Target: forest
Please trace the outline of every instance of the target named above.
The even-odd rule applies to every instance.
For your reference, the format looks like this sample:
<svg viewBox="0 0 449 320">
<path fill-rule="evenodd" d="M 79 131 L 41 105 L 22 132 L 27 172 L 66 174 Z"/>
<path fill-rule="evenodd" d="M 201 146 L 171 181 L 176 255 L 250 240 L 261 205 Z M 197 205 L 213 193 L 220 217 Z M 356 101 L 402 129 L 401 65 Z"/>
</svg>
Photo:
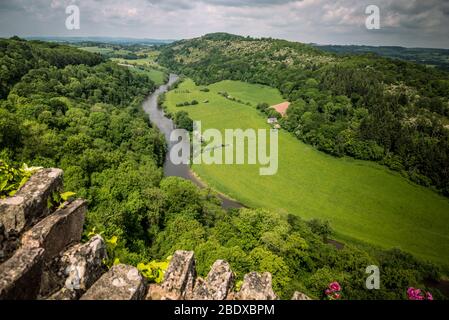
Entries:
<svg viewBox="0 0 449 320">
<path fill-rule="evenodd" d="M 336 53 L 344 55 L 351 54 L 374 54 L 387 57 L 419 63 L 449 71 L 449 49 L 417 48 L 408 48 L 396 46 L 370 46 L 360 45 L 362 46 L 354 45 L 313 45 L 322 50 Z"/>
<path fill-rule="evenodd" d="M 269 38 L 256 39 L 221 33 L 217 33 L 164 46 L 158 59 L 162 65 L 169 66 L 178 73 L 187 75 L 199 84 L 208 84 L 228 79 L 268 85 L 279 89 L 286 100 L 292 103 L 285 118 L 280 121 L 283 128 L 291 132 L 299 139 L 325 152 L 339 157 L 350 156 L 358 159 L 377 161 L 417 183 L 432 188 L 449 197 L 449 72 L 409 62 L 372 55 L 340 55 L 328 53 L 308 45 Z"/>
<path fill-rule="evenodd" d="M 142 99 L 156 88 L 145 73 L 136 73 L 94 54 L 63 45 L 11 38 L 0 40 L 1 91 L 0 110 L 0 161 L 18 167 L 25 163 L 31 166 L 58 167 L 64 170 L 65 188 L 88 200 L 89 210 L 85 233 L 98 232 L 108 239 L 115 237 L 119 240 L 113 258 L 135 265 L 153 260 L 164 260 L 178 249 L 195 250 L 199 273 L 204 276 L 215 259 L 228 260 L 239 281 L 248 271 L 269 271 L 273 274 L 274 288 L 282 298 L 289 298 L 294 290 L 299 290 L 317 299 L 325 298 L 324 291 L 331 281 L 340 281 L 343 299 L 406 299 L 408 286 L 425 288 L 429 281 L 437 281 L 446 270 L 396 249 L 386 250 L 365 246 L 346 245 L 341 251 L 326 243 L 333 230 L 326 222 L 315 220 L 307 221 L 290 214 L 281 215 L 262 209 L 223 210 L 215 193 L 209 189 L 200 189 L 191 182 L 175 177 L 163 178 L 162 166 L 167 148 L 163 137 L 141 110 Z M 245 59 L 253 59 L 251 53 L 239 63 L 228 61 L 216 51 L 208 59 L 208 68 L 199 68 L 207 63 L 200 59 L 197 72 L 178 61 L 174 66 L 204 82 L 212 81 L 217 77 L 241 78 L 254 81 L 269 82 L 271 72 L 277 72 L 272 79 L 294 103 L 288 120 L 283 125 L 317 146 L 339 155 L 353 151 L 355 156 L 384 160 L 389 156 L 395 164 L 409 170 L 416 164 L 416 175 L 428 177 L 432 183 L 447 190 L 447 167 L 438 167 L 438 161 L 447 160 L 447 135 L 436 126 L 424 130 L 419 117 L 416 127 L 411 125 L 406 141 L 398 145 L 393 127 L 399 121 L 393 107 L 402 106 L 401 112 L 416 111 L 425 119 L 433 114 L 436 122 L 447 109 L 443 108 L 440 113 L 412 105 L 408 102 L 401 104 L 388 94 L 381 98 L 391 102 L 386 109 L 375 110 L 369 92 L 372 83 L 380 85 L 380 79 L 366 77 L 344 65 L 349 61 L 325 70 L 311 64 L 309 69 L 299 65 L 281 76 L 280 69 L 267 70 L 262 63 L 247 65 Z M 366 265 L 379 265 L 383 275 L 381 290 L 365 290 Z M 425 98 L 447 102 L 447 86 L 435 80 L 428 85 L 433 91 Z M 162 58 L 168 63 L 175 58 L 174 49 L 169 47 Z M 419 158 L 407 159 L 410 148 L 420 148 Z M 291 49 L 316 53 L 315 49 L 292 44 Z M 436 299 L 445 298 L 437 289 L 430 289 Z M 362 77 L 355 87 L 349 87 L 349 80 Z M 376 122 L 382 114 L 387 119 L 381 124 Z M 435 163 L 424 167 L 423 158 Z M 426 81 L 427 73 L 422 72 L 422 81 Z M 405 82 L 412 87 L 412 80 L 405 78 Z"/>
</svg>

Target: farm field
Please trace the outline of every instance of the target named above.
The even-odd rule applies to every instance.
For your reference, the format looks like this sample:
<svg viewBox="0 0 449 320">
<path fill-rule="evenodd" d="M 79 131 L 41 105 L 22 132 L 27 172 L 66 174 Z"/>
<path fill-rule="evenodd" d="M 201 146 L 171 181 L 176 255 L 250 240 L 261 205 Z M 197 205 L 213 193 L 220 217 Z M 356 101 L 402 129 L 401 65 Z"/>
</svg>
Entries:
<svg viewBox="0 0 449 320">
<path fill-rule="evenodd" d="M 134 68 L 135 71 L 147 74 L 152 81 L 158 86 L 164 84 L 166 79 L 166 73 L 165 73 L 162 71 L 154 69 L 148 68 L 144 70 L 139 70 L 141 69 Z"/>
<path fill-rule="evenodd" d="M 166 79 L 166 72 L 162 71 L 165 70 L 155 62 L 158 52 L 154 50 L 147 50 L 143 51 L 139 51 L 138 54 L 143 56 L 137 59 L 129 59 L 113 57 L 109 59 L 118 63 L 127 64 L 135 66 L 143 67 L 143 70 L 136 68 L 132 69 L 138 72 L 142 72 L 148 75 L 152 81 L 154 81 L 157 86 L 164 84 Z M 133 52 L 124 49 L 116 50 L 112 48 L 104 48 L 96 46 L 90 46 L 86 47 L 78 47 L 81 49 L 93 53 L 98 53 L 104 55 L 109 55 L 116 54 L 125 55 Z"/>
<path fill-rule="evenodd" d="M 137 59 L 130 60 L 121 58 L 111 58 L 112 61 L 119 63 L 132 65 L 144 67 L 146 70 L 141 70 L 137 68 L 133 68 L 138 72 L 143 72 L 147 74 L 155 83 L 157 86 L 164 84 L 166 79 L 166 72 L 162 71 L 162 67 L 158 66 L 154 61 L 154 58 L 150 57 L 145 58 Z"/>
<path fill-rule="evenodd" d="M 93 53 L 105 54 L 109 54 L 114 52 L 115 51 L 111 48 L 103 48 L 95 46 L 90 46 L 92 47 L 79 47 L 79 49 Z"/>
<path fill-rule="evenodd" d="M 306 219 L 317 218 L 329 220 L 333 228 L 342 239 L 352 238 L 385 248 L 398 247 L 419 257 L 447 265 L 449 264 L 449 200 L 426 188 L 413 184 L 397 174 L 375 163 L 347 158 L 336 158 L 325 154 L 299 141 L 282 129 L 279 133 L 279 168 L 277 174 L 272 176 L 259 176 L 259 165 L 193 165 L 192 169 L 213 188 L 251 207 L 265 207 L 285 213 L 293 213 Z M 270 128 L 264 116 L 255 109 L 256 104 L 262 102 L 273 104 L 284 101 L 278 91 L 272 88 L 235 81 L 223 81 L 209 86 L 210 92 L 199 91 L 204 86 L 196 86 L 192 80 L 188 79 L 167 94 L 165 104 L 169 112 L 184 110 L 188 112 L 192 119 L 202 121 L 202 129 L 215 128 L 220 130 L 236 128 Z M 199 102 L 197 106 L 176 107 L 177 103 L 195 100 Z M 223 91 L 244 103 L 233 102 L 217 93 Z"/>
</svg>

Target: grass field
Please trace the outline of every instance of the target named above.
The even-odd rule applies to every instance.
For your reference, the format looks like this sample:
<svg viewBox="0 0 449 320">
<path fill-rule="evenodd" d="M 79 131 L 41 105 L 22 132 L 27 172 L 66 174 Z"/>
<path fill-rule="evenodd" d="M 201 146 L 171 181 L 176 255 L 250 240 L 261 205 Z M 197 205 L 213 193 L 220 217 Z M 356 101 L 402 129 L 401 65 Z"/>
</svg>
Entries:
<svg viewBox="0 0 449 320">
<path fill-rule="evenodd" d="M 79 47 L 79 49 L 87 51 L 93 53 L 106 54 L 113 53 L 114 51 L 113 49 L 109 48 L 103 48 L 95 46 L 91 46 L 93 47 Z"/>
<path fill-rule="evenodd" d="M 166 72 L 162 71 L 160 66 L 159 66 L 154 62 L 154 58 L 151 54 L 149 57 L 145 58 L 131 60 L 120 58 L 111 58 L 112 61 L 119 63 L 133 65 L 141 66 L 145 67 L 145 70 L 141 70 L 136 68 L 133 68 L 138 72 L 143 72 L 147 74 L 158 86 L 164 84 L 166 79 Z"/>
<path fill-rule="evenodd" d="M 193 170 L 212 187 L 249 206 L 270 208 L 274 210 L 296 214 L 306 219 L 317 218 L 329 220 L 336 233 L 343 239 L 353 238 L 386 248 L 398 247 L 422 258 L 449 265 L 449 200 L 427 189 L 409 182 L 400 176 L 375 163 L 345 158 L 336 158 L 320 152 L 298 140 L 289 133 L 282 130 L 279 133 L 279 170 L 275 176 L 259 176 L 259 165 L 193 165 Z M 227 128 L 269 128 L 263 115 L 254 108 L 258 102 L 267 102 L 271 104 L 282 102 L 282 98 L 277 90 L 262 86 L 232 81 L 225 81 L 208 86 L 211 92 L 202 92 L 191 80 L 187 80 L 167 94 L 166 106 L 170 112 L 186 110 L 194 120 L 202 120 L 202 129 L 213 128 L 223 131 Z M 219 95 L 217 91 L 226 91 L 234 97 L 246 102 L 250 102 L 251 106 L 231 101 Z M 197 106 L 175 107 L 176 103 L 194 100 L 201 102 Z"/>
<path fill-rule="evenodd" d="M 154 69 L 149 68 L 145 70 L 142 70 L 135 68 L 136 72 L 141 72 L 147 74 L 152 81 L 158 86 L 164 84 L 166 79 L 166 73 L 165 73 L 162 71 Z"/>
</svg>

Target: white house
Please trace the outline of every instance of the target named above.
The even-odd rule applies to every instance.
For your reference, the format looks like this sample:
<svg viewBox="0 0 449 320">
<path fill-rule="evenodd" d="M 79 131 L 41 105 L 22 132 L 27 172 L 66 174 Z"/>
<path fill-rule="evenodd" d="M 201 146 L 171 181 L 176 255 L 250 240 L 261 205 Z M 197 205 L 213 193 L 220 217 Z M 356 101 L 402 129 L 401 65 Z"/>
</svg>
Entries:
<svg viewBox="0 0 449 320">
<path fill-rule="evenodd" d="M 272 118 L 268 118 L 267 121 L 268 124 L 274 124 L 278 122 L 277 119 L 278 118 L 273 117 Z"/>
</svg>

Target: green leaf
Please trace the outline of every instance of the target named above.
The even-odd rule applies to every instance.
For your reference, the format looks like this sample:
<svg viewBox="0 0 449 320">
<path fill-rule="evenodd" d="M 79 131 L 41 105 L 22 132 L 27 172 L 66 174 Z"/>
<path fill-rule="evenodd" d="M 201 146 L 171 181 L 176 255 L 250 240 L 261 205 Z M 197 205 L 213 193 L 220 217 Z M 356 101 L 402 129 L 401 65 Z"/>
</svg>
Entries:
<svg viewBox="0 0 449 320">
<path fill-rule="evenodd" d="M 118 238 L 117 236 L 113 236 L 109 239 L 105 241 L 113 248 L 117 246 Z"/>
<path fill-rule="evenodd" d="M 72 198 L 77 194 L 73 192 L 63 192 L 65 193 L 61 193 L 60 196 L 63 201 L 67 201 Z"/>
<path fill-rule="evenodd" d="M 1 180 L 0 185 L 0 191 L 2 191 L 6 188 L 8 181 L 9 180 L 4 179 L 6 180 Z"/>
<path fill-rule="evenodd" d="M 159 269 L 157 271 L 158 274 L 156 278 L 155 277 L 155 282 L 159 284 L 160 283 L 164 280 L 164 274 L 165 274 L 163 270 Z"/>
<path fill-rule="evenodd" d="M 52 196 L 53 202 L 53 203 L 57 203 L 56 204 L 60 202 L 61 200 L 60 194 L 56 192 L 53 192 Z"/>
</svg>

